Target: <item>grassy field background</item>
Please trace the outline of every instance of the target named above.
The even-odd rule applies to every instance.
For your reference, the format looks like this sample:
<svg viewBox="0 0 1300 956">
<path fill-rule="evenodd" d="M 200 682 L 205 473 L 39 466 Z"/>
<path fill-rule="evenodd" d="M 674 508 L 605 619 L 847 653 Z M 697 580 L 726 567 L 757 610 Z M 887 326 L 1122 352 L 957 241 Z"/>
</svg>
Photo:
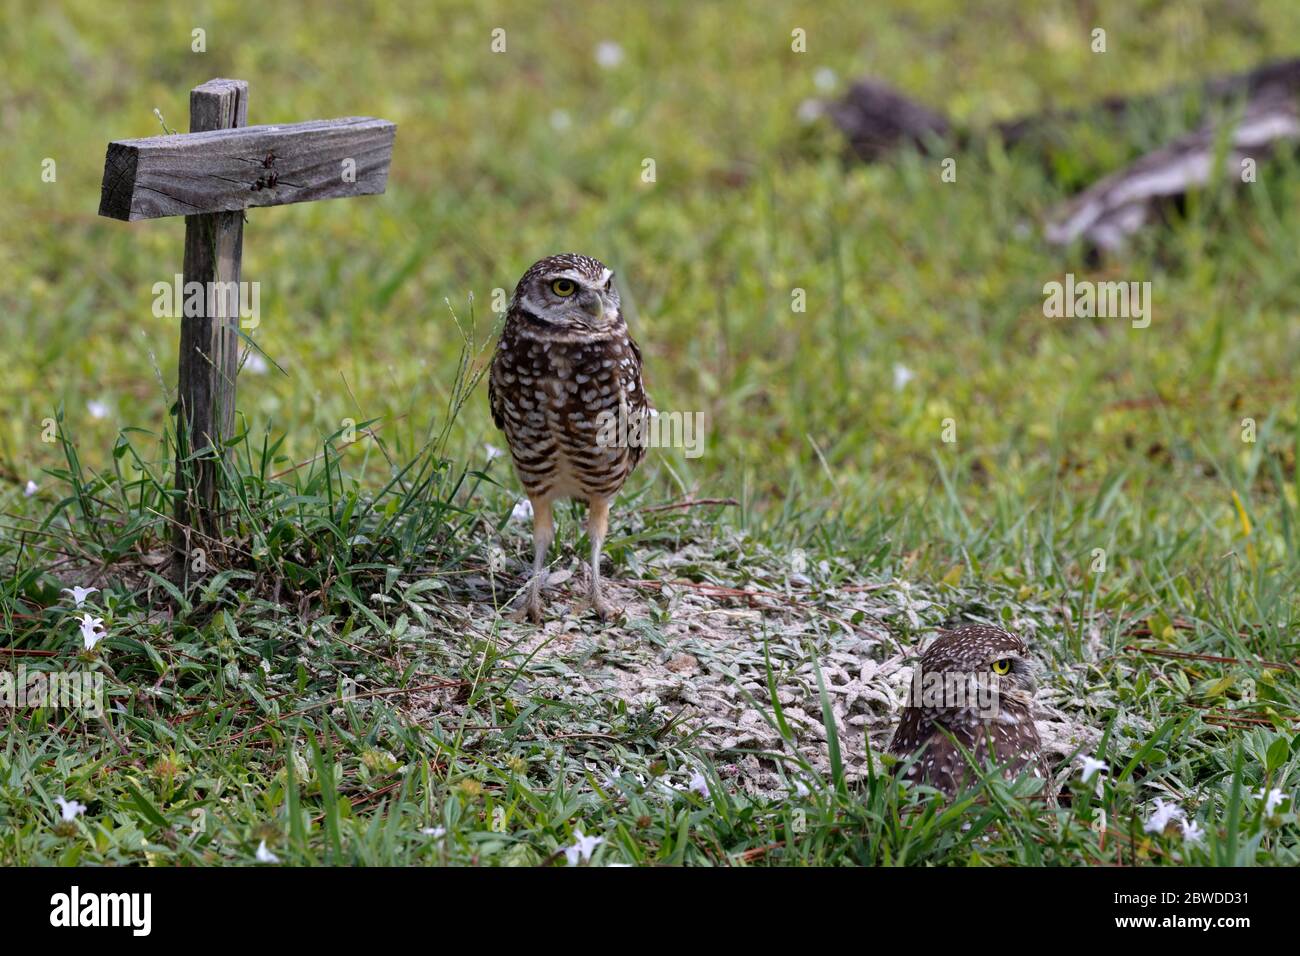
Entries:
<svg viewBox="0 0 1300 956">
<path fill-rule="evenodd" d="M 10 647 L 61 650 L 76 634 L 57 589 L 90 580 L 101 587 L 116 688 L 181 676 L 175 697 L 130 718 L 134 755 L 56 715 L 10 720 L 0 764 L 0 860 L 247 862 L 261 838 L 294 862 L 547 862 L 580 825 L 608 836 L 607 862 L 1289 861 L 1300 847 L 1290 804 L 1266 814 L 1245 795 L 1262 787 L 1295 791 L 1295 673 L 1242 662 L 1296 659 L 1297 359 L 1300 355 L 1300 164 L 1281 158 L 1250 187 L 1195 195 L 1184 220 L 1098 266 L 1044 244 L 1041 217 L 1081 185 L 1184 130 L 1165 117 L 1117 137 L 1076 123 L 1050 162 L 989 146 L 959 154 L 957 182 L 941 183 L 936 160 L 907 155 L 871 167 L 845 162 L 835 130 L 797 118 L 800 103 L 872 74 L 970 126 L 1169 86 L 1295 53 L 1300 9 L 1286 4 L 856 3 L 477 4 L 32 4 L 1 0 L 0 163 L 9 173 L 0 219 L 0 324 L 7 362 L 0 380 L 0 555 Z M 474 566 L 513 508 L 518 486 L 486 448 L 499 443 L 482 391 L 461 391 L 493 340 L 492 297 L 541 255 L 573 249 L 614 267 L 659 408 L 705 412 L 711 429 L 703 458 L 656 452 L 627 493 L 641 507 L 697 496 L 737 498 L 739 507 L 614 525 L 614 574 L 639 577 L 644 548 L 712 550 L 719 580 L 742 586 L 802 553 L 832 566 L 826 585 L 909 580 L 950 611 L 1033 602 L 1066 621 L 1041 656 L 1115 692 L 1095 726 L 1140 709 L 1152 728 L 1115 743 L 1116 779 L 1104 798 L 1131 841 L 1099 841 L 1087 814 L 1044 820 L 1001 801 L 980 850 L 940 809 L 905 828 L 907 795 L 874 778 L 860 790 L 835 777 L 807 800 L 814 822 L 803 842 L 788 833 L 790 806 L 685 795 L 667 810 L 566 790 L 564 767 L 620 762 L 630 771 L 710 762 L 667 728 L 601 725 L 626 751 L 562 755 L 517 741 L 465 751 L 462 735 L 423 737 L 388 711 L 282 720 L 291 706 L 240 684 L 260 660 L 291 697 L 327 693 L 345 667 L 303 670 L 283 634 L 394 642 L 392 614 L 363 614 L 332 587 Z M 250 82 L 250 123 L 371 114 L 399 124 L 385 196 L 250 211 L 243 278 L 261 282 L 262 323 L 252 337 L 274 364 L 246 366 L 239 383 L 253 499 L 310 499 L 333 516 L 334 493 L 363 503 L 355 530 L 381 543 L 365 555 L 320 543 L 301 515 L 281 537 L 260 511 L 239 530 L 262 565 L 173 601 L 136 560 L 157 545 L 168 456 L 157 444 L 174 397 L 177 327 L 151 315 L 152 285 L 180 270 L 183 222 L 118 223 L 95 217 L 106 142 L 186 125 L 189 88 L 218 75 Z M 1152 324 L 1043 318 L 1043 284 L 1066 274 L 1153 283 Z M 489 653 L 475 645 L 460 657 L 484 726 L 526 720 L 508 681 L 492 683 Z M 1199 807 L 1210 836 L 1199 848 L 1132 830 L 1156 794 Z M 364 440 L 277 486 L 270 476 L 317 454 L 348 420 L 373 421 L 386 446 Z M 296 618 L 276 601 L 290 559 L 326 604 Z M 1247 677 L 1263 689 L 1247 723 L 1203 721 L 1187 704 L 1235 708 Z M 78 836 L 53 832 L 53 796 L 68 792 L 91 804 Z M 1137 642 L 1235 661 L 1142 659 L 1122 650 Z M 360 788 L 341 806 L 318 781 L 332 772 Z M 423 487 L 392 478 L 411 459 L 435 476 Z M 196 808 L 213 811 L 212 828 L 177 837 Z M 192 715 L 203 697 L 229 704 L 240 716 Z M 370 678 L 411 679 L 387 652 Z M 42 421 L 63 408 L 60 441 L 42 442 Z M 511 838 L 492 828 L 494 806 L 509 807 Z M 602 67 L 596 49 L 617 42 L 622 61 Z M 432 847 L 418 825 L 447 827 L 447 841 Z M 1093 27 L 1107 28 L 1108 53 L 1089 51 Z M 807 53 L 791 52 L 793 28 L 807 30 Z M 191 52 L 192 29 L 206 30 L 207 53 Z M 488 48 L 496 27 L 506 29 L 506 53 Z M 956 420 L 957 443 L 940 441 L 945 418 Z M 43 159 L 57 161 L 57 182 L 41 181 Z M 1258 441 L 1242 442 L 1243 418 L 1257 422 Z M 806 290 L 807 312 L 791 311 L 793 289 Z"/>
</svg>

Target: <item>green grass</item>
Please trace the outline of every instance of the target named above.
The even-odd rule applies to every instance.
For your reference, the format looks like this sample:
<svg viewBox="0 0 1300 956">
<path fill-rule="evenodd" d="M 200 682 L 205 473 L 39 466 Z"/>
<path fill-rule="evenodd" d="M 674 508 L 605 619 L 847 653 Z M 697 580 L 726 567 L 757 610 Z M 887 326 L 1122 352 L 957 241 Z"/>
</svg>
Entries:
<svg viewBox="0 0 1300 956">
<path fill-rule="evenodd" d="M 175 5 L 110 15 L 91 2 L 30 10 L 3 2 L 0 161 L 13 172 L 0 218 L 0 325 L 8 359 L 0 387 L 0 617 L 14 661 L 100 670 L 121 711 L 110 726 L 50 710 L 0 713 L 0 863 L 250 862 L 261 839 L 285 862 L 559 863 L 575 829 L 604 837 L 596 863 L 1296 863 L 1294 807 L 1269 820 L 1249 791 L 1297 788 L 1296 672 L 1260 665 L 1297 659 L 1297 397 L 1300 170 L 1293 159 L 1266 164 L 1256 185 L 1195 195 L 1185 219 L 1098 268 L 1046 246 L 1031 227 L 1076 187 L 1180 130 L 1177 117 L 1139 117 L 1125 137 L 1078 124 L 1043 158 L 989 147 L 958 156 L 958 182 L 940 184 L 936 162 L 912 156 L 870 167 L 843 163 L 835 133 L 795 119 L 822 66 L 846 80 L 869 71 L 970 125 L 1164 86 L 1290 54 L 1300 13 L 1285 6 L 1101 4 L 1094 24 L 1069 5 L 835 4 L 808 7 L 671 4 L 596 12 L 572 5 L 330 6 L 264 16 L 216 2 L 196 16 Z M 829 566 L 825 588 L 910 579 L 951 612 L 1049 607 L 1060 622 L 1035 649 L 1103 738 L 1112 771 L 1099 796 L 1077 785 L 1073 806 L 1045 815 L 990 780 L 980 808 L 939 806 L 881 776 L 852 781 L 799 766 L 797 745 L 769 758 L 811 790 L 782 799 L 737 794 L 673 712 L 549 699 L 525 679 L 538 665 L 455 620 L 497 542 L 522 555 L 527 545 L 506 527 L 518 485 L 484 447 L 500 443 L 475 380 L 492 339 L 492 299 L 539 256 L 573 248 L 615 267 L 658 407 L 705 412 L 711 428 L 704 458 L 656 452 L 625 495 L 609 548 L 617 577 L 686 576 L 738 586 L 781 576 L 795 547 Z M 183 130 L 188 88 L 217 75 L 249 80 L 252 123 L 369 113 L 400 125 L 386 196 L 251 211 L 243 277 L 263 283 L 257 345 L 283 369 L 240 375 L 241 432 L 226 485 L 236 528 L 212 567 L 175 588 L 156 564 L 169 534 L 176 323 L 150 316 L 151 287 L 180 269 L 180 220 L 124 224 L 94 217 L 106 141 L 159 133 L 153 109 Z M 1121 321 L 1044 319 L 1042 285 L 1065 274 L 1153 282 L 1154 322 L 1140 331 Z M 1206 826 L 1203 847 L 1141 832 L 1155 796 L 1177 800 Z M 111 636 L 85 656 L 61 586 L 98 584 L 91 602 Z M 689 495 L 737 498 L 719 517 L 629 511 Z M 410 702 L 445 685 L 458 697 L 455 721 Z M 59 826 L 53 797 L 68 794 L 91 807 L 73 828 Z M 606 38 L 623 44 L 624 64 L 601 71 L 591 51 Z M 659 559 L 690 549 L 710 556 L 709 575 Z M 698 771 L 710 780 L 709 795 L 664 789 Z M 1089 53 L 1088 30 L 1106 26 L 1110 53 Z M 376 696 L 344 701 L 345 681 L 359 679 Z M 507 29 L 508 53 L 488 53 L 489 32 Z M 789 52 L 793 27 L 808 30 L 809 53 Z M 193 28 L 207 29 L 208 53 L 189 52 Z M 43 158 L 57 160 L 57 182 L 40 180 Z M 640 182 L 645 157 L 656 159 L 657 182 Z M 1257 422 L 1257 442 L 1242 442 L 1242 419 Z M 807 312 L 791 311 L 793 289 L 806 290 Z M 1228 660 L 1132 653 L 1127 646 Z M 917 377 L 895 390 L 896 363 Z"/>
</svg>

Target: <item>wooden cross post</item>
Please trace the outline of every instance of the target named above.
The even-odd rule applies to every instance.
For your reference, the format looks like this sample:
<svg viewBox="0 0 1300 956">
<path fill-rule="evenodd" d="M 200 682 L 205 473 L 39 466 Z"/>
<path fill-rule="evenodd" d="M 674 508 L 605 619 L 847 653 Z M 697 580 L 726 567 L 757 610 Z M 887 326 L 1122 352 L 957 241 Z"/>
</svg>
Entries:
<svg viewBox="0 0 1300 956">
<path fill-rule="evenodd" d="M 234 435 L 235 385 L 242 302 L 241 270 L 244 212 L 247 208 L 384 193 L 396 129 L 390 121 L 365 117 L 312 121 L 280 126 L 247 126 L 247 82 L 216 78 L 190 91 L 190 133 L 110 142 L 106 154 L 99 215 L 126 221 L 181 215 L 186 217 L 182 300 L 175 303 L 181 322 L 176 424 L 177 445 L 175 550 L 178 561 L 187 562 L 192 547 L 207 549 L 220 540 L 222 525 L 218 478 L 229 452 L 224 443 Z"/>
</svg>

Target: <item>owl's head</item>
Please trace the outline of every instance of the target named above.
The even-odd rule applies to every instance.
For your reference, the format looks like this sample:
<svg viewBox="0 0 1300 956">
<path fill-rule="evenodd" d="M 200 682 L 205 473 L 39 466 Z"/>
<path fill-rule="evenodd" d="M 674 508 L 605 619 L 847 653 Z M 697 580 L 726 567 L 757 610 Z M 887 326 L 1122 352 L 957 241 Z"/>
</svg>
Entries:
<svg viewBox="0 0 1300 956">
<path fill-rule="evenodd" d="M 919 661 L 922 674 L 960 675 L 995 690 L 1000 699 L 1027 706 L 1035 691 L 1034 665 L 1024 642 L 1019 636 L 1000 628 L 977 624 L 966 624 L 942 632 L 927 648 Z M 966 709 L 960 705 L 954 709 Z"/>
<path fill-rule="evenodd" d="M 528 269 L 517 284 L 512 302 L 512 310 L 521 310 L 537 321 L 556 328 L 585 332 L 596 332 L 622 322 L 619 294 L 613 282 L 614 273 L 599 260 L 570 252 L 542 258 Z"/>
</svg>

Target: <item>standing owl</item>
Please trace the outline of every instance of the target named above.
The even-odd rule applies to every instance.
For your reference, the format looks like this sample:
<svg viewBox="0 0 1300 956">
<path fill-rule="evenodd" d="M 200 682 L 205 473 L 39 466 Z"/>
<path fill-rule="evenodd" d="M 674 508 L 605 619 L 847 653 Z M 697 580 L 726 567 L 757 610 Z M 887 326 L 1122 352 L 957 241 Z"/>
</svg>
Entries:
<svg viewBox="0 0 1300 956">
<path fill-rule="evenodd" d="M 489 373 L 489 399 L 494 423 L 505 432 L 513 463 L 533 509 L 534 560 L 526 601 L 514 617 L 541 622 L 540 588 L 545 558 L 554 537 L 552 503 L 561 498 L 575 498 L 588 504 L 587 531 L 591 546 L 590 606 L 603 621 L 615 614 L 601 594 L 600 555 L 607 528 L 610 503 L 644 455 L 644 441 L 627 439 L 645 434 L 642 424 L 653 411 L 643 388 L 641 354 L 624 321 L 612 271 L 596 259 L 567 252 L 541 259 L 527 270 L 517 284 Z"/>
<path fill-rule="evenodd" d="M 1025 771 L 1045 781 L 1044 798 L 1054 804 L 1051 775 L 1032 716 L 1032 699 L 1035 686 L 1025 644 L 1018 636 L 997 627 L 968 623 L 941 633 L 923 653 L 913 677 L 908 703 L 888 751 L 901 758 L 910 758 L 925 748 L 905 772 L 906 778 L 928 784 L 951 797 L 978 780 L 960 746 L 983 765 L 1001 767 L 1006 779 L 1015 779 Z"/>
</svg>

